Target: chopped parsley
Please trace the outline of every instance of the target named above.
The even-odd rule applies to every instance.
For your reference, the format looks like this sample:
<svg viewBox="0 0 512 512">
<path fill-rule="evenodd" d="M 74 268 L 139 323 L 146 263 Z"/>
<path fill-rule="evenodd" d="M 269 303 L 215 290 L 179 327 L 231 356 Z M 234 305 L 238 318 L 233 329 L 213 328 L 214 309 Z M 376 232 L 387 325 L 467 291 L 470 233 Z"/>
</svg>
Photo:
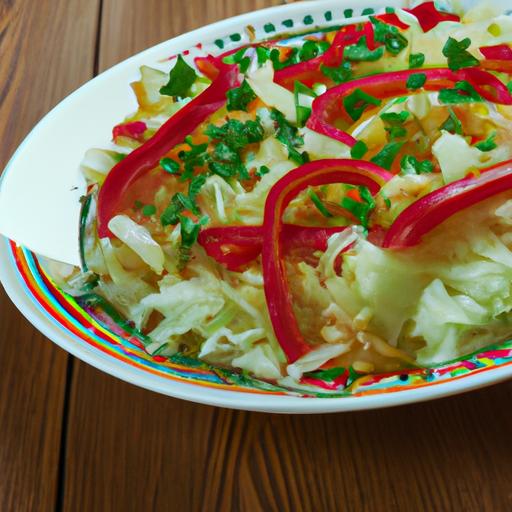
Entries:
<svg viewBox="0 0 512 512">
<path fill-rule="evenodd" d="M 409 112 L 403 111 L 398 113 L 394 112 L 384 113 L 379 116 L 384 123 L 385 129 L 388 133 L 391 140 L 396 139 L 403 137 L 407 134 L 407 131 L 403 125 L 409 117 Z"/>
<path fill-rule="evenodd" d="M 433 172 L 434 167 L 432 162 L 428 160 L 420 161 L 412 155 L 404 155 L 400 162 L 401 172 L 402 175 L 418 174 L 429 173 Z"/>
<path fill-rule="evenodd" d="M 299 52 L 298 48 L 292 48 L 285 60 L 281 61 L 281 53 L 278 48 L 273 48 L 270 52 L 269 57 L 272 62 L 274 70 L 278 70 L 297 63 L 298 61 L 298 52 Z"/>
<path fill-rule="evenodd" d="M 246 80 L 244 80 L 240 86 L 227 91 L 226 95 L 227 97 L 227 103 L 226 107 L 228 111 L 238 110 L 247 111 L 247 107 L 250 102 L 256 99 L 256 95 Z"/>
<path fill-rule="evenodd" d="M 230 55 L 226 56 L 223 60 L 224 63 L 231 64 L 239 64 L 239 69 L 241 73 L 245 73 L 249 67 L 252 60 L 244 54 L 249 49 L 245 47 Z"/>
<path fill-rule="evenodd" d="M 285 144 L 288 150 L 288 155 L 291 160 L 300 165 L 310 160 L 305 152 L 301 153 L 296 149 L 304 144 L 304 140 L 298 133 L 298 129 L 288 122 L 282 113 L 275 109 L 272 109 L 271 113 L 271 117 L 274 121 L 276 125 L 276 138 L 284 144 Z"/>
<path fill-rule="evenodd" d="M 497 134 L 494 130 L 484 141 L 482 141 L 476 144 L 475 145 L 476 148 L 483 152 L 488 152 L 493 150 L 497 148 L 497 143 L 496 145 L 495 139 Z"/>
<path fill-rule="evenodd" d="M 356 143 L 351 149 L 350 153 L 352 158 L 355 159 L 360 159 L 367 153 L 368 149 L 368 148 L 365 142 L 361 140 L 360 140 L 356 142 Z"/>
<path fill-rule="evenodd" d="M 449 68 L 455 71 L 460 69 L 479 65 L 479 60 L 466 50 L 471 46 L 471 38 L 466 38 L 461 41 L 457 41 L 455 38 L 449 37 L 442 50 L 443 55 L 447 58 Z"/>
<path fill-rule="evenodd" d="M 427 77 L 425 73 L 412 73 L 408 78 L 406 84 L 407 89 L 416 90 L 421 88 L 425 85 L 427 78 Z"/>
<path fill-rule="evenodd" d="M 438 97 L 440 102 L 446 104 L 470 103 L 483 101 L 482 97 L 478 93 L 475 89 L 469 82 L 462 80 L 463 81 L 458 81 L 453 89 L 444 89 L 440 91 Z"/>
<path fill-rule="evenodd" d="M 388 52 L 394 55 L 398 55 L 402 50 L 408 46 L 408 41 L 395 26 L 385 23 L 374 17 L 369 17 L 374 27 L 374 32 L 375 40 L 384 44 Z"/>
<path fill-rule="evenodd" d="M 361 223 L 363 227 L 367 228 L 370 214 L 375 207 L 375 201 L 367 187 L 363 186 L 359 186 L 358 189 L 361 200 L 359 201 L 347 196 L 342 199 L 341 206 L 352 213 Z"/>
<path fill-rule="evenodd" d="M 420 52 L 420 53 L 409 54 L 409 68 L 412 69 L 420 68 L 424 65 L 425 61 L 425 56 L 424 54 Z"/>
<path fill-rule="evenodd" d="M 371 106 L 379 106 L 382 102 L 381 100 L 371 95 L 366 93 L 362 89 L 357 88 L 350 94 L 343 98 L 343 104 L 346 111 L 353 121 L 359 120 L 365 110 Z"/>
<path fill-rule="evenodd" d="M 193 177 L 189 183 L 188 191 L 188 195 L 191 200 L 194 201 L 199 193 L 201 188 L 205 184 L 207 177 L 205 174 L 200 174 Z"/>
<path fill-rule="evenodd" d="M 180 192 L 173 194 L 169 205 L 162 214 L 160 218 L 162 226 L 175 225 L 179 222 L 181 213 L 186 210 L 190 211 L 196 215 L 200 214 L 199 210 L 193 199 L 186 195 Z"/>
<path fill-rule="evenodd" d="M 264 136 L 264 130 L 258 118 L 255 120 L 248 120 L 245 123 L 235 119 L 229 119 L 224 125 L 218 126 L 210 124 L 205 131 L 205 134 L 212 140 L 222 141 L 234 150 L 241 150 L 249 144 L 262 141 Z"/>
<path fill-rule="evenodd" d="M 219 142 L 215 147 L 211 156 L 211 160 L 209 166 L 210 171 L 226 179 L 237 176 L 242 180 L 249 179 L 249 175 L 247 170 L 243 163 L 241 158 L 238 152 L 223 142 Z"/>
<path fill-rule="evenodd" d="M 168 96 L 174 96 L 183 97 L 187 96 L 188 91 L 195 81 L 197 76 L 195 70 L 185 62 L 181 55 L 179 55 L 175 65 L 171 70 L 169 74 L 169 79 L 167 84 L 160 88 L 160 94 Z"/>
<path fill-rule="evenodd" d="M 299 51 L 298 56 L 299 61 L 305 61 L 310 60 L 318 56 L 323 54 L 328 49 L 330 45 L 327 41 L 320 41 L 306 40 Z"/>
<path fill-rule="evenodd" d="M 136 211 L 141 209 L 145 205 L 139 200 L 135 200 L 134 204 L 133 209 L 136 210 Z"/>
<path fill-rule="evenodd" d="M 371 62 L 376 61 L 382 58 L 384 54 L 384 47 L 379 47 L 374 50 L 370 50 L 367 45 L 366 36 L 362 36 L 359 40 L 355 45 L 350 45 L 345 48 L 344 53 L 344 59 L 351 61 L 366 61 Z"/>
<path fill-rule="evenodd" d="M 312 188 L 309 188 L 307 193 L 310 198 L 320 213 L 324 216 L 329 218 L 333 216 L 327 209 L 326 207 L 320 198 Z"/>
<path fill-rule="evenodd" d="M 306 377 L 320 380 L 328 382 L 331 382 L 343 375 L 347 370 L 343 367 L 339 367 L 337 368 L 331 368 L 324 370 L 318 370 L 311 372 L 305 373 Z"/>
<path fill-rule="evenodd" d="M 391 169 L 392 165 L 404 143 L 405 142 L 392 142 L 382 147 L 384 148 L 371 159 L 372 162 L 387 170 Z"/>
<path fill-rule="evenodd" d="M 440 126 L 440 130 L 444 130 L 450 133 L 454 134 L 463 135 L 463 130 L 462 123 L 456 115 L 452 108 L 448 108 L 449 115 L 445 122 Z"/>
<path fill-rule="evenodd" d="M 260 177 L 270 172 L 270 170 L 267 166 L 263 165 L 257 170 L 256 170 L 255 174 Z"/>
<path fill-rule="evenodd" d="M 507 88 L 511 95 L 512 93 L 512 81 L 510 81 L 509 83 L 508 81 Z"/>
<path fill-rule="evenodd" d="M 160 160 L 160 165 L 162 169 L 170 174 L 178 174 L 180 169 L 180 164 L 176 161 L 170 158 L 166 157 Z"/>
<path fill-rule="evenodd" d="M 334 83 L 338 84 L 346 82 L 352 79 L 353 73 L 350 62 L 343 62 L 340 66 L 336 67 L 332 67 L 326 66 L 322 64 L 320 67 L 321 72 L 328 78 L 332 80 Z"/>
<path fill-rule="evenodd" d="M 179 257 L 178 268 L 183 269 L 186 264 L 190 259 L 191 251 L 191 247 L 196 243 L 201 226 L 205 224 L 208 220 L 208 217 L 204 216 L 197 222 L 184 215 L 179 215 L 181 241 L 179 251 Z"/>
<path fill-rule="evenodd" d="M 153 205 L 146 205 L 142 207 L 142 213 L 144 216 L 149 217 L 155 214 L 156 212 L 157 211 L 155 206 Z"/>
<path fill-rule="evenodd" d="M 299 127 L 303 127 L 311 114 L 311 108 L 306 106 L 300 105 L 300 100 L 299 95 L 301 94 L 309 96 L 313 98 L 317 96 L 315 92 L 310 88 L 305 85 L 299 81 L 294 81 L 294 99 L 295 107 L 296 111 L 297 123 Z"/>
<path fill-rule="evenodd" d="M 209 156 L 207 151 L 208 143 L 198 144 L 194 144 L 191 137 L 187 136 L 184 141 L 190 146 L 191 150 L 183 150 L 178 153 L 178 156 L 184 164 L 185 172 L 181 175 L 180 180 L 184 181 L 191 178 L 194 172 L 194 168 L 203 166 L 209 161 Z"/>
</svg>

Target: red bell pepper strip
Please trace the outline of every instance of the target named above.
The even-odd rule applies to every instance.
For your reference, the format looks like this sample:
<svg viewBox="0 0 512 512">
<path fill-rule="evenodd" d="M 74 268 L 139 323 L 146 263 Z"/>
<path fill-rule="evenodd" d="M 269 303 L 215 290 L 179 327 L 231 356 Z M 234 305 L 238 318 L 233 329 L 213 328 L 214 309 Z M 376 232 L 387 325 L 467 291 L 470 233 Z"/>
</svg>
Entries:
<svg viewBox="0 0 512 512">
<path fill-rule="evenodd" d="M 498 45 L 490 46 L 480 48 L 480 51 L 486 59 L 495 60 L 505 60 L 512 61 L 512 49 L 509 45 L 503 44 Z"/>
<path fill-rule="evenodd" d="M 504 191 L 512 189 L 512 159 L 482 171 L 479 177 L 467 177 L 444 186 L 423 197 L 406 208 L 397 218 L 388 231 L 383 242 L 383 247 L 393 249 L 401 249 L 419 244 L 424 236 L 453 215 L 467 208 Z"/>
<path fill-rule="evenodd" d="M 426 2 L 419 5 L 412 9 L 406 9 L 406 11 L 414 15 L 418 20 L 423 32 L 428 32 L 434 28 L 440 23 L 446 21 L 454 21 L 456 22 L 460 21 L 460 17 L 454 14 L 438 11 L 435 6 L 435 4 L 432 0 L 431 2 Z"/>
<path fill-rule="evenodd" d="M 341 118 L 348 122 L 353 122 L 345 109 L 343 99 L 358 89 L 370 95 L 380 99 L 386 99 L 413 94 L 406 86 L 408 78 L 419 70 L 406 70 L 369 76 L 341 84 L 328 90 L 313 101 L 312 108 L 312 113 L 307 123 L 308 128 L 352 146 L 357 142 L 350 134 L 333 126 L 336 120 Z M 428 77 L 423 89 L 430 91 L 437 91 L 453 85 L 457 82 L 463 80 L 470 82 L 481 96 L 488 101 L 506 104 L 512 104 L 512 97 L 506 86 L 496 76 L 477 68 L 469 68 L 453 71 L 446 67 L 420 70 Z"/>
<path fill-rule="evenodd" d="M 203 229 L 200 233 L 198 239 L 199 244 L 204 248 L 207 254 L 230 270 L 236 270 L 258 257 L 262 250 L 263 236 L 263 226 L 224 226 Z M 283 228 L 283 244 L 285 252 L 295 249 L 307 248 L 313 251 L 325 251 L 327 247 L 327 241 L 330 236 L 346 229 L 346 227 L 314 227 L 285 224 Z"/>
<path fill-rule="evenodd" d="M 135 121 L 117 125 L 113 129 L 112 134 L 114 140 L 120 136 L 128 137 L 140 141 L 147 127 L 146 123 L 139 121 Z"/>
<path fill-rule="evenodd" d="M 264 280 L 264 287 L 269 313 L 277 339 L 287 357 L 288 361 L 292 363 L 310 351 L 312 347 L 304 340 L 294 314 L 290 290 L 288 285 L 284 258 L 283 229 L 282 216 L 289 203 L 296 195 L 309 186 L 318 186 L 334 183 L 343 183 L 366 186 L 373 195 L 393 176 L 373 163 L 357 160 L 327 159 L 307 163 L 291 171 L 277 182 L 270 191 L 265 204 L 263 230 L 262 264 Z"/>
<path fill-rule="evenodd" d="M 142 175 L 158 165 L 159 160 L 169 151 L 183 140 L 211 115 L 224 106 L 226 99 L 226 92 L 239 84 L 238 70 L 236 65 L 219 65 L 220 73 L 208 88 L 183 107 L 166 122 L 161 127 L 150 139 L 115 165 L 108 175 L 100 190 L 98 198 L 97 227 L 100 238 L 110 236 L 108 222 L 117 213 L 121 199 L 132 183 Z"/>
<path fill-rule="evenodd" d="M 394 13 L 385 13 L 387 14 L 378 15 L 374 17 L 387 24 L 394 26 L 403 30 L 409 29 L 409 25 L 401 21 L 399 17 Z"/>
<path fill-rule="evenodd" d="M 325 82 L 326 77 L 321 70 L 321 64 L 333 67 L 342 64 L 345 47 L 357 43 L 361 37 L 365 35 L 364 31 L 356 29 L 355 25 L 349 25 L 341 28 L 337 33 L 330 47 L 324 54 L 309 60 L 277 70 L 274 75 L 274 81 L 279 84 L 293 91 L 295 81 L 299 81 L 310 88 L 315 83 L 320 83 Z"/>
</svg>

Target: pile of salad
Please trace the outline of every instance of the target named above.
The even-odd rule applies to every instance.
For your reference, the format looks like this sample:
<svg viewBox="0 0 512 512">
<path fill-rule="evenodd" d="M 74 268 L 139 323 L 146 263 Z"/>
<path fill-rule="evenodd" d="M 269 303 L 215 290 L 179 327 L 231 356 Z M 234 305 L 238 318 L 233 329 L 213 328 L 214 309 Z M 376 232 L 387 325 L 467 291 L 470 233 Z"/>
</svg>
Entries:
<svg viewBox="0 0 512 512">
<path fill-rule="evenodd" d="M 161 360 L 179 353 L 285 385 L 299 385 L 348 368 L 360 374 L 431 365 L 467 354 L 512 336 L 512 18 L 481 6 L 460 15 L 440 11 L 430 1 L 410 10 L 389 9 L 349 25 L 328 27 L 249 44 L 216 56 L 175 58 L 170 73 L 143 66 L 140 80 L 132 84 L 139 110 L 113 129 L 113 148 L 88 150 L 81 167 L 90 184 L 82 231 L 84 269 L 68 278 L 66 286 L 76 294 L 93 291 L 139 333 L 147 353 Z"/>
</svg>

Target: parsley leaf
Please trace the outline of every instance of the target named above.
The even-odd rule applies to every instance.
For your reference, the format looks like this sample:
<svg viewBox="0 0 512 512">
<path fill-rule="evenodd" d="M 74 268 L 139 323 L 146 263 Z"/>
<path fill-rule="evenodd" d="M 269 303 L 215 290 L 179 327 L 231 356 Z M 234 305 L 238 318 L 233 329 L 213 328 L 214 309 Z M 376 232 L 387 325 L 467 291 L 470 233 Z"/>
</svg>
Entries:
<svg viewBox="0 0 512 512">
<path fill-rule="evenodd" d="M 387 170 L 390 170 L 396 157 L 398 154 L 404 143 L 405 142 L 391 142 L 383 147 L 383 149 L 371 159 L 372 162 Z"/>
<path fill-rule="evenodd" d="M 352 61 L 366 61 L 371 62 L 376 61 L 382 58 L 384 54 L 384 47 L 380 47 L 373 50 L 369 50 L 366 40 L 366 36 L 362 36 L 359 40 L 355 45 L 350 45 L 345 47 L 344 54 L 344 59 Z"/>
<path fill-rule="evenodd" d="M 454 89 L 444 89 L 440 91 L 438 97 L 440 102 L 446 104 L 468 103 L 479 102 L 483 101 L 482 97 L 478 93 L 475 89 L 469 82 L 463 80 L 456 83 Z"/>
<path fill-rule="evenodd" d="M 208 220 L 208 217 L 204 216 L 197 222 L 188 217 L 183 215 L 179 215 L 181 241 L 179 251 L 179 258 L 178 267 L 180 270 L 184 268 L 186 264 L 190 259 L 191 253 L 191 247 L 196 243 L 201 226 L 205 224 Z"/>
<path fill-rule="evenodd" d="M 197 76 L 195 70 L 185 62 L 181 55 L 179 55 L 175 65 L 171 70 L 169 74 L 169 80 L 167 84 L 160 88 L 160 94 L 168 96 L 174 96 L 185 97 L 190 88 L 194 83 Z"/>
<path fill-rule="evenodd" d="M 298 129 L 292 125 L 287 121 L 282 113 L 275 109 L 272 109 L 271 113 L 271 117 L 277 125 L 276 138 L 287 146 L 289 159 L 300 165 L 304 163 L 308 160 L 307 156 L 303 153 L 299 153 L 296 148 L 302 146 L 304 142 L 303 138 L 298 133 Z"/>
<path fill-rule="evenodd" d="M 260 177 L 270 172 L 270 170 L 267 166 L 263 165 L 255 172 L 256 175 Z"/>
<path fill-rule="evenodd" d="M 191 200 L 194 201 L 199 193 L 201 188 L 205 184 L 207 177 L 205 174 L 200 174 L 193 177 L 189 183 L 188 191 L 188 195 Z"/>
<path fill-rule="evenodd" d="M 366 108 L 372 105 L 375 106 L 379 106 L 382 102 L 382 100 L 378 99 L 358 88 L 354 90 L 354 92 L 348 95 L 343 98 L 343 104 L 345 109 L 354 122 L 355 121 L 359 120 Z"/>
<path fill-rule="evenodd" d="M 454 134 L 463 135 L 463 129 L 461 121 L 458 118 L 453 110 L 454 109 L 449 108 L 449 115 L 445 122 L 440 126 L 440 130 L 444 130 L 450 133 Z"/>
<path fill-rule="evenodd" d="M 461 41 L 457 41 L 455 38 L 449 37 L 443 48 L 442 52 L 445 57 L 447 57 L 448 62 L 448 66 L 450 69 L 455 71 L 460 69 L 479 65 L 479 60 L 470 53 L 467 50 L 471 44 L 471 38 L 466 38 Z"/>
<path fill-rule="evenodd" d="M 353 74 L 350 62 L 343 62 L 340 66 L 336 67 L 332 67 L 326 66 L 322 64 L 320 67 L 321 72 L 328 78 L 332 80 L 334 83 L 338 84 L 346 82 L 352 79 Z"/>
<path fill-rule="evenodd" d="M 344 197 L 341 202 L 341 206 L 352 213 L 361 223 L 363 227 L 367 228 L 370 214 L 375 207 L 375 202 L 367 187 L 361 186 L 358 187 L 361 200 L 360 202 L 350 197 Z"/>
<path fill-rule="evenodd" d="M 179 222 L 179 216 L 184 210 L 188 210 L 197 215 L 200 213 L 194 201 L 186 195 L 180 192 L 178 192 L 172 196 L 169 206 L 165 209 L 160 218 L 162 226 L 175 225 Z"/>
<path fill-rule="evenodd" d="M 398 113 L 394 112 L 384 113 L 380 115 L 381 120 L 384 122 L 385 128 L 389 135 L 391 139 L 395 139 L 403 137 L 407 134 L 407 131 L 403 125 L 409 117 L 409 112 L 403 111 Z"/>
<path fill-rule="evenodd" d="M 507 88 L 511 95 L 512 93 L 512 81 L 511 81 L 507 84 Z"/>
<path fill-rule="evenodd" d="M 312 188 L 308 188 L 308 195 L 320 213 L 324 216 L 329 218 L 333 216 L 327 209 L 324 204 L 320 198 Z"/>
<path fill-rule="evenodd" d="M 375 40 L 384 44 L 388 52 L 394 55 L 398 55 L 402 50 L 408 46 L 408 40 L 400 32 L 397 27 L 385 23 L 374 17 L 369 17 L 373 25 L 374 29 Z"/>
<path fill-rule="evenodd" d="M 240 150 L 249 144 L 262 141 L 264 136 L 264 130 L 258 118 L 255 120 L 249 120 L 244 123 L 235 119 L 230 119 L 224 124 L 220 126 L 209 125 L 204 132 L 211 140 L 217 140 L 222 141 L 234 150 Z"/>
<path fill-rule="evenodd" d="M 310 88 L 306 86 L 299 81 L 294 81 L 294 99 L 295 107 L 296 111 L 297 123 L 299 127 L 303 127 L 311 114 L 311 108 L 306 106 L 300 105 L 300 101 L 299 94 L 307 95 L 313 98 L 317 96 L 315 92 Z"/>
<path fill-rule="evenodd" d="M 144 205 L 142 209 L 142 214 L 147 217 L 149 217 L 155 214 L 156 212 L 157 211 L 155 206 L 153 205 Z"/>
<path fill-rule="evenodd" d="M 247 170 L 243 164 L 239 153 L 223 142 L 219 142 L 215 147 L 209 165 L 209 169 L 215 174 L 227 179 L 238 175 L 242 179 L 248 179 L 249 177 Z"/>
<path fill-rule="evenodd" d="M 413 54 L 409 54 L 409 68 L 411 69 L 420 68 L 424 65 L 425 59 L 425 55 L 422 53 L 417 53 Z"/>
<path fill-rule="evenodd" d="M 424 86 L 427 78 L 425 73 L 414 73 L 409 76 L 407 80 L 406 85 L 407 88 L 412 90 L 416 90 Z"/>
<path fill-rule="evenodd" d="M 226 107 L 228 111 L 239 110 L 247 111 L 247 107 L 250 102 L 256 99 L 256 95 L 246 80 L 244 80 L 240 86 L 227 91 L 226 95 L 227 97 L 227 103 Z"/>
<path fill-rule="evenodd" d="M 168 172 L 170 174 L 179 174 L 180 166 L 180 164 L 171 158 L 165 157 L 160 160 L 160 165 L 164 171 Z"/>
<path fill-rule="evenodd" d="M 361 140 L 360 140 L 356 142 L 356 143 L 351 149 L 350 153 L 352 158 L 355 159 L 360 159 L 367 153 L 368 149 L 368 148 L 365 142 Z"/>
<path fill-rule="evenodd" d="M 495 139 L 497 134 L 495 131 L 489 135 L 485 140 L 480 142 L 476 144 L 475 145 L 476 148 L 483 152 L 488 152 L 493 150 L 496 149 L 497 145 L 495 141 Z"/>
<path fill-rule="evenodd" d="M 230 55 L 226 56 L 223 60 L 224 63 L 231 64 L 239 64 L 239 69 L 241 73 L 245 73 L 249 67 L 251 62 L 250 58 L 245 56 L 245 54 L 248 49 L 249 48 L 245 47 Z"/>
<path fill-rule="evenodd" d="M 400 162 L 401 170 L 401 174 L 404 175 L 416 174 L 429 173 L 433 172 L 434 167 L 432 163 L 428 160 L 420 161 L 412 155 L 404 155 Z"/>
<path fill-rule="evenodd" d="M 270 52 L 269 57 L 272 62 L 274 70 L 278 70 L 297 63 L 298 61 L 298 52 L 299 52 L 298 48 L 292 48 L 285 60 L 281 61 L 281 53 L 278 48 L 273 48 Z"/>
<path fill-rule="evenodd" d="M 328 49 L 330 45 L 325 41 L 318 41 L 306 40 L 302 46 L 298 54 L 298 58 L 301 62 L 309 60 L 314 58 L 324 53 Z"/>
<path fill-rule="evenodd" d="M 191 178 L 193 175 L 195 167 L 203 167 L 209 160 L 209 156 L 207 152 L 208 143 L 195 145 L 192 141 L 191 137 L 187 136 L 184 141 L 192 148 L 189 150 L 183 150 L 178 153 L 178 156 L 184 164 L 185 172 L 180 176 L 180 181 L 184 181 Z"/>
</svg>

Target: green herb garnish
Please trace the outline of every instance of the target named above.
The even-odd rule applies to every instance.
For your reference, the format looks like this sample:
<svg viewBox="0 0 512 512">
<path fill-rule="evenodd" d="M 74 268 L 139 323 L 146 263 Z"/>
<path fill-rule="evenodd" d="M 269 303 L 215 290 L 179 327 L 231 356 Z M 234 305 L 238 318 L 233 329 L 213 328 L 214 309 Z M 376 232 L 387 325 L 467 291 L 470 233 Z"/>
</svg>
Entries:
<svg viewBox="0 0 512 512">
<path fill-rule="evenodd" d="M 142 214 L 147 217 L 149 217 L 155 214 L 156 212 L 157 211 L 155 206 L 153 205 L 144 205 L 142 209 Z"/>
<path fill-rule="evenodd" d="M 469 82 L 462 80 L 463 81 L 458 81 L 453 89 L 444 89 L 439 92 L 439 102 L 446 104 L 471 103 L 484 101 L 482 98 L 475 89 Z"/>
<path fill-rule="evenodd" d="M 432 163 L 428 160 L 420 161 L 412 155 L 404 155 L 400 162 L 401 170 L 401 174 L 403 175 L 418 174 L 429 173 L 433 172 L 434 167 Z"/>
<path fill-rule="evenodd" d="M 210 125 L 206 128 L 205 133 L 212 140 L 217 140 L 222 141 L 234 150 L 240 150 L 249 144 L 262 141 L 264 136 L 264 130 L 258 118 L 255 121 L 251 120 L 244 122 L 234 119 L 230 119 L 224 124 L 220 126 Z"/>
<path fill-rule="evenodd" d="M 324 204 L 320 198 L 312 188 L 309 188 L 307 193 L 310 198 L 320 213 L 324 216 L 329 218 L 333 216 L 327 209 Z"/>
<path fill-rule="evenodd" d="M 223 60 L 224 63 L 231 64 L 239 64 L 239 69 L 241 73 L 245 73 L 249 67 L 251 62 L 250 58 L 245 56 L 245 54 L 248 48 L 243 48 L 230 55 L 226 56 Z"/>
<path fill-rule="evenodd" d="M 352 158 L 355 159 L 360 159 L 367 153 L 368 149 L 368 148 L 365 142 L 361 140 L 360 140 L 356 142 L 356 143 L 351 149 L 350 153 Z"/>
<path fill-rule="evenodd" d="M 489 135 L 485 140 L 480 142 L 476 144 L 475 145 L 476 148 L 483 152 L 488 152 L 493 150 L 497 148 L 497 143 L 496 145 L 495 139 L 497 134 L 495 131 Z"/>
<path fill-rule="evenodd" d="M 139 200 L 135 200 L 133 208 L 135 210 L 140 210 L 145 205 Z"/>
<path fill-rule="evenodd" d="M 191 137 L 187 136 L 184 141 L 190 146 L 191 150 L 183 150 L 178 153 L 178 156 L 184 164 L 185 172 L 180 176 L 180 181 L 185 181 L 193 176 L 194 168 L 204 166 L 209 160 L 209 156 L 207 151 L 208 143 L 198 144 L 199 145 L 194 144 Z"/>
<path fill-rule="evenodd" d="M 394 55 L 398 55 L 402 50 L 408 46 L 408 40 L 400 32 L 397 27 L 385 23 L 374 17 L 369 17 L 374 27 L 374 32 L 375 40 L 384 44 L 388 52 Z"/>
<path fill-rule="evenodd" d="M 449 115 L 445 122 L 441 125 L 440 130 L 444 130 L 450 133 L 454 134 L 463 135 L 463 130 L 462 123 L 456 115 L 452 108 L 448 108 Z"/>
<path fill-rule="evenodd" d="M 372 162 L 387 170 L 390 170 L 396 157 L 398 154 L 404 143 L 405 142 L 392 142 L 386 145 L 385 145 L 383 149 L 371 159 Z"/>
<path fill-rule="evenodd" d="M 320 67 L 321 72 L 328 78 L 332 80 L 334 83 L 338 84 L 346 82 L 352 79 L 353 73 L 350 62 L 343 62 L 340 66 L 336 67 L 332 67 L 326 66 L 322 64 Z"/>
<path fill-rule="evenodd" d="M 310 88 L 306 86 L 302 83 L 298 81 L 294 81 L 294 99 L 295 107 L 296 111 L 297 123 L 299 127 L 303 127 L 311 114 L 311 108 L 306 106 L 300 105 L 299 100 L 300 100 L 299 95 L 301 94 L 309 96 L 313 98 L 317 96 L 315 92 Z"/>
<path fill-rule="evenodd" d="M 479 60 L 466 50 L 471 46 L 471 38 L 466 38 L 461 41 L 457 41 L 455 38 L 449 37 L 443 48 L 442 52 L 448 61 L 448 66 L 450 69 L 455 71 L 460 69 L 479 65 Z"/>
<path fill-rule="evenodd" d="M 318 41 L 306 40 L 302 46 L 298 54 L 299 61 L 306 61 L 314 58 L 324 53 L 330 46 L 328 42 L 324 41 Z"/>
<path fill-rule="evenodd" d="M 208 220 L 208 217 L 204 216 L 197 222 L 188 217 L 183 215 L 179 215 L 181 241 L 179 251 L 179 257 L 178 268 L 183 269 L 186 264 L 190 259 L 191 251 L 191 247 L 196 243 L 201 226 L 205 224 Z"/>
<path fill-rule="evenodd" d="M 384 53 L 384 47 L 379 47 L 374 50 L 370 50 L 367 45 L 366 36 L 364 36 L 354 45 L 350 45 L 345 48 L 344 53 L 344 59 L 351 61 L 366 61 L 371 62 L 376 61 L 383 57 Z"/>
<path fill-rule="evenodd" d="M 247 111 L 247 107 L 250 102 L 256 99 L 256 95 L 246 80 L 244 80 L 240 86 L 227 91 L 226 95 L 227 97 L 227 102 L 226 107 L 228 111 L 238 110 Z"/>
<path fill-rule="evenodd" d="M 197 215 L 200 213 L 195 201 L 186 195 L 180 192 L 178 192 L 172 196 L 169 206 L 165 209 L 160 218 L 162 226 L 175 225 L 179 222 L 179 216 L 183 211 L 188 210 Z"/>
<path fill-rule="evenodd" d="M 413 54 L 409 54 L 409 68 L 412 69 L 420 68 L 424 65 L 425 61 L 425 55 L 422 53 L 417 53 Z"/>
<path fill-rule="evenodd" d="M 160 160 L 160 165 L 164 171 L 168 172 L 170 174 L 178 174 L 180 169 L 180 164 L 176 161 L 170 158 L 166 157 Z"/>
<path fill-rule="evenodd" d="M 197 76 L 195 70 L 185 62 L 181 55 L 179 55 L 175 65 L 171 70 L 169 74 L 169 79 L 167 84 L 160 88 L 160 94 L 168 96 L 174 96 L 183 97 L 187 96 L 188 91 L 195 81 Z"/>
<path fill-rule="evenodd" d="M 304 144 L 304 140 L 298 133 L 298 129 L 288 122 L 282 113 L 275 109 L 272 109 L 271 113 L 271 117 L 277 125 L 276 138 L 284 144 L 285 144 L 288 150 L 288 155 L 291 160 L 300 165 L 306 162 L 308 159 L 306 155 L 297 151 L 297 148 Z"/>
<path fill-rule="evenodd" d="M 341 206 L 352 213 L 361 223 L 364 228 L 367 228 L 370 214 L 375 207 L 375 201 L 367 187 L 361 186 L 358 187 L 361 200 L 360 202 L 348 196 L 343 198 L 341 202 Z"/>
<path fill-rule="evenodd" d="M 345 373 L 346 369 L 342 367 L 332 368 L 324 370 L 319 370 L 312 372 L 310 372 L 303 374 L 307 377 L 324 381 L 331 382 Z"/>
<path fill-rule="evenodd" d="M 359 120 L 365 110 L 371 106 L 379 106 L 383 101 L 369 94 L 358 88 L 354 90 L 354 92 L 348 95 L 343 98 L 343 104 L 346 111 L 353 121 Z"/>
<path fill-rule="evenodd" d="M 416 90 L 424 86 L 426 82 L 427 78 L 426 74 L 424 73 L 414 73 L 409 76 L 407 80 L 406 85 L 407 88 L 412 90 Z"/>
<path fill-rule="evenodd" d="M 390 139 L 395 139 L 403 137 L 408 133 L 404 126 L 405 121 L 409 118 L 409 112 L 403 111 L 398 113 L 394 112 L 384 113 L 379 116 L 384 123 L 385 129 L 389 133 Z"/>
<path fill-rule="evenodd" d="M 258 176 L 261 177 L 264 175 L 269 173 L 270 171 L 270 170 L 267 166 L 263 165 L 254 173 Z"/>
</svg>

